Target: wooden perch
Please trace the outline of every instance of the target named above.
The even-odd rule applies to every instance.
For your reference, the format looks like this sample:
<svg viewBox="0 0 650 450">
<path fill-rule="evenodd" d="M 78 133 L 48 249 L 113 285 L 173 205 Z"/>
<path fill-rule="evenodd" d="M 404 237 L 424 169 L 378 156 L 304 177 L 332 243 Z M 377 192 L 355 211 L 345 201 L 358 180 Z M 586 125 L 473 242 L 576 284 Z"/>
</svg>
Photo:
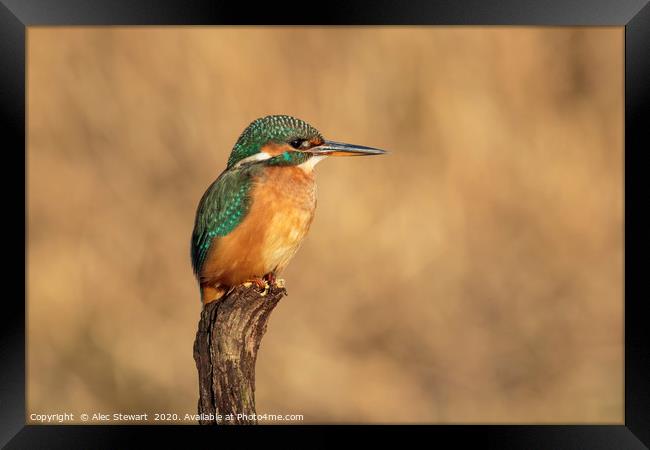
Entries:
<svg viewBox="0 0 650 450">
<path fill-rule="evenodd" d="M 194 356 L 199 376 L 199 393 L 198 412 L 201 416 L 200 424 L 257 424 L 255 404 L 255 366 L 257 354 L 271 312 L 286 293 L 285 289 L 274 285 L 270 287 L 267 293 L 263 297 L 255 285 L 248 287 L 242 285 L 237 287 L 229 294 L 219 300 L 205 305 L 202 311 L 194 346 Z"/>
</svg>

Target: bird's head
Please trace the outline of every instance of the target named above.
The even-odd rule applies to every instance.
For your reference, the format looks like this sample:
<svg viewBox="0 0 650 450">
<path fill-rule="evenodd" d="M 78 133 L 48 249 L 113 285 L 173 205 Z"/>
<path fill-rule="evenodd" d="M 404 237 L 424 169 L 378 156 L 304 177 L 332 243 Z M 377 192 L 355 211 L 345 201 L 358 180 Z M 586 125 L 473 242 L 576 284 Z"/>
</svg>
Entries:
<svg viewBox="0 0 650 450">
<path fill-rule="evenodd" d="M 227 166 L 228 169 L 248 164 L 261 163 L 270 166 L 294 166 L 303 164 L 310 168 L 319 161 L 328 156 L 357 156 L 382 154 L 386 152 L 380 149 L 325 140 L 317 129 L 299 119 L 285 115 L 270 115 L 253 121 L 241 134 L 230 155 Z"/>
</svg>

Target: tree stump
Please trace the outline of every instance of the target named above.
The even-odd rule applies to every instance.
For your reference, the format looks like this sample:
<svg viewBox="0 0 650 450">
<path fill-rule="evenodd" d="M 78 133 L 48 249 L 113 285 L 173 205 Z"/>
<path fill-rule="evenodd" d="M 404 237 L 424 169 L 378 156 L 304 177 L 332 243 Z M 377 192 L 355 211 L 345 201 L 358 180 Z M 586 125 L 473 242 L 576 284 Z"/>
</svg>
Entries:
<svg viewBox="0 0 650 450">
<path fill-rule="evenodd" d="M 194 356 L 199 376 L 199 391 L 198 412 L 200 416 L 199 424 L 257 424 L 255 404 L 255 365 L 258 351 L 271 312 L 286 293 L 285 288 L 272 285 L 264 296 L 254 285 L 248 287 L 240 285 L 226 296 L 203 307 L 194 344 Z"/>
</svg>

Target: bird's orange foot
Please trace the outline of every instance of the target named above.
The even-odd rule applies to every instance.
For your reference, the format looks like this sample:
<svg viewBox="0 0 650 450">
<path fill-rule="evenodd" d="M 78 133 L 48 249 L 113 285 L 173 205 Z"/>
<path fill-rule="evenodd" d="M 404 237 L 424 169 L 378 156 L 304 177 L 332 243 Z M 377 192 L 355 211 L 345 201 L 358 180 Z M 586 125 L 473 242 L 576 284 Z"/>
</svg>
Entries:
<svg viewBox="0 0 650 450">
<path fill-rule="evenodd" d="M 284 279 L 278 278 L 276 278 L 276 276 L 274 272 L 270 272 L 264 276 L 264 278 L 271 286 L 275 286 L 280 288 L 284 288 L 285 287 L 285 283 Z"/>
<path fill-rule="evenodd" d="M 268 282 L 263 278 L 254 278 L 242 284 L 246 287 L 249 287 L 253 285 L 255 285 L 260 291 L 261 296 L 265 296 L 268 292 L 270 286 Z"/>
</svg>

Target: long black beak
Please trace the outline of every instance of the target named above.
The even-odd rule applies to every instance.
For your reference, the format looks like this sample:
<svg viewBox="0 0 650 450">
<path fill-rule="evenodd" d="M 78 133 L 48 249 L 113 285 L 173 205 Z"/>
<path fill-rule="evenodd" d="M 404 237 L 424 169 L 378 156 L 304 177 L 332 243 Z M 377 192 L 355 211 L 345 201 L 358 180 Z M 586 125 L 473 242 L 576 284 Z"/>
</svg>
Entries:
<svg viewBox="0 0 650 450">
<path fill-rule="evenodd" d="M 325 140 L 323 144 L 314 147 L 305 151 L 317 155 L 340 156 L 360 156 L 377 155 L 386 153 L 385 150 L 364 146 Z"/>
</svg>

